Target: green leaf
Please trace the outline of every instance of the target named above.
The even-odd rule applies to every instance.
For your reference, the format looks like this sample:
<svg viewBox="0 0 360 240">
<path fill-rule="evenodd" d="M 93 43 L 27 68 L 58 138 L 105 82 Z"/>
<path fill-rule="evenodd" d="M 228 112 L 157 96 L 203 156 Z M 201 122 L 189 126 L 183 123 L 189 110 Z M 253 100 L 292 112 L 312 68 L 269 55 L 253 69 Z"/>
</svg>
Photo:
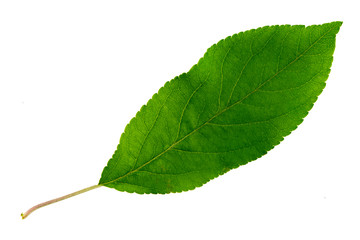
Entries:
<svg viewBox="0 0 360 240">
<path fill-rule="evenodd" d="M 288 25 L 264 27 L 236 34 L 221 41 L 209 48 L 204 57 L 187 72 L 168 82 L 141 109 L 126 127 L 116 151 L 103 171 L 99 184 L 36 205 L 20 215 L 24 219 L 35 210 L 103 186 L 123 191 L 141 193 L 167 193 L 191 190 L 232 169 L 261 157 L 278 144 L 299 125 L 312 107 L 325 86 L 325 82 L 330 72 L 335 46 L 335 37 L 343 22 L 333 22 L 325 24 L 306 27 L 301 25 L 293 26 Z"/>
<path fill-rule="evenodd" d="M 221 41 L 209 48 L 202 59 L 187 72 L 166 83 L 136 115 L 126 127 L 116 151 L 103 171 L 99 184 L 122 191 L 141 193 L 162 193 L 179 192 L 193 189 L 228 171 L 262 156 L 278 144 L 301 123 L 322 91 L 329 74 L 335 45 L 335 36 L 343 22 L 333 22 L 325 24 L 306 27 L 301 25 L 293 26 L 288 25 L 264 27 L 236 34 Z"/>
</svg>

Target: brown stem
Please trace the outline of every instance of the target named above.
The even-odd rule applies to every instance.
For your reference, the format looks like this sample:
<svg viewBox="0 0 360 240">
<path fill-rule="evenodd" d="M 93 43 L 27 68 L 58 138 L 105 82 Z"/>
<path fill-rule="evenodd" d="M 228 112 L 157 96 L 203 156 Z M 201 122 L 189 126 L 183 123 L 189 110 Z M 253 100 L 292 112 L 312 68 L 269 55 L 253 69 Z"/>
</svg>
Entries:
<svg viewBox="0 0 360 240">
<path fill-rule="evenodd" d="M 101 185 L 93 185 L 95 186 L 88 187 L 78 191 L 72 193 L 64 196 L 47 201 L 34 206 L 28 210 L 24 213 L 21 213 L 22 220 L 23 219 L 24 219 L 34 211 L 40 208 L 51 204 L 57 202 L 64 200 L 69 198 L 83 193 L 97 188 L 103 186 Z"/>
</svg>

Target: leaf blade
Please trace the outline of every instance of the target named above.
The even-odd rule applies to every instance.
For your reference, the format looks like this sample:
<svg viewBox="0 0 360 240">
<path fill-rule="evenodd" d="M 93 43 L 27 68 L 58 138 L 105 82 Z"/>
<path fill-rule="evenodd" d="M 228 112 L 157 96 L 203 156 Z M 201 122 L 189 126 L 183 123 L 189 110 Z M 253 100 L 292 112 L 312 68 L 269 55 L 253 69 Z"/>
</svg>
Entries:
<svg viewBox="0 0 360 240">
<path fill-rule="evenodd" d="M 260 157 L 280 142 L 287 135 L 298 126 L 311 108 L 324 87 L 332 61 L 332 56 L 335 46 L 335 36 L 341 25 L 340 21 L 322 25 L 305 26 L 278 26 L 266 27 L 237 34 L 227 38 L 209 48 L 204 57 L 187 73 L 183 74 L 169 82 L 141 109 L 126 128 L 116 151 L 103 172 L 99 184 L 114 188 L 121 191 L 144 193 L 161 193 L 178 192 L 193 189 L 230 170 Z"/>
</svg>

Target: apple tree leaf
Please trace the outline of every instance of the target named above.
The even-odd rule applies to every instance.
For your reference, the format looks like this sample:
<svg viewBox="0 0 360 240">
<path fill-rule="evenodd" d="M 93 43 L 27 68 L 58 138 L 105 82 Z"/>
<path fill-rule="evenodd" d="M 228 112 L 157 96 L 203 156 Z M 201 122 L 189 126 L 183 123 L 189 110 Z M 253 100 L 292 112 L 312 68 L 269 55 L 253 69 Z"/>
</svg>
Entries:
<svg viewBox="0 0 360 240">
<path fill-rule="evenodd" d="M 161 194 L 191 190 L 228 171 L 261 157 L 278 144 L 299 125 L 312 107 L 325 86 L 325 82 L 330 72 L 335 46 L 335 37 L 343 22 L 333 22 L 320 25 L 305 26 L 297 25 L 268 26 L 236 34 L 221 41 L 209 48 L 202 59 L 187 72 L 166 83 L 141 109 L 126 127 L 116 151 L 103 170 L 99 185 L 127 192 Z"/>
</svg>

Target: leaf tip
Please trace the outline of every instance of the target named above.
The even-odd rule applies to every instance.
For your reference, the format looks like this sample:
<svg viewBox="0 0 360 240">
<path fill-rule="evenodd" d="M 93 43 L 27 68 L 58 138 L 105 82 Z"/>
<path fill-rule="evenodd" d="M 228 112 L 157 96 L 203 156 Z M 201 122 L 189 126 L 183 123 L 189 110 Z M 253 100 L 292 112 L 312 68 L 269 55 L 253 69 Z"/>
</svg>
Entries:
<svg viewBox="0 0 360 240">
<path fill-rule="evenodd" d="M 341 27 L 343 23 L 343 21 L 335 21 L 332 23 L 339 26 L 337 27 Z"/>
<path fill-rule="evenodd" d="M 327 26 L 328 29 L 329 27 L 329 31 L 331 30 L 333 35 L 334 34 L 336 35 L 340 30 L 341 25 L 342 27 L 343 21 L 332 21 L 334 22 L 330 22 L 323 24 L 323 26 Z"/>
</svg>

